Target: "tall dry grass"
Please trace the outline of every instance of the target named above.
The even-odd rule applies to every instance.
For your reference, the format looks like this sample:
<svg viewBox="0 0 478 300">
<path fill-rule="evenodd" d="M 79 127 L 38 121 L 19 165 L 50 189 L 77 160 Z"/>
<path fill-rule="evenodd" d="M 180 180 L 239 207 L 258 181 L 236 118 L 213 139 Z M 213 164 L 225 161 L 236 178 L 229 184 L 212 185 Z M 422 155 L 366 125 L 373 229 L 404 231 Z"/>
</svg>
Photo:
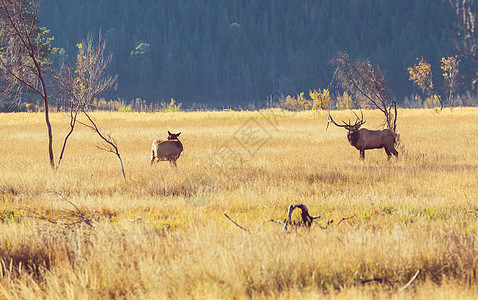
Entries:
<svg viewBox="0 0 478 300">
<path fill-rule="evenodd" d="M 51 171 L 47 157 L 46 131 L 41 114 L 0 114 L 0 297 L 8 299 L 173 298 L 291 298 L 299 297 L 362 298 L 469 298 L 476 294 L 478 258 L 476 201 L 478 192 L 478 140 L 475 135 L 478 115 L 477 108 L 457 108 L 438 113 L 432 110 L 400 110 L 398 124 L 400 136 L 399 158 L 387 161 L 384 150 L 367 150 L 365 162 L 359 161 L 359 152 L 348 144 L 345 130 L 331 126 L 326 132 L 326 113 L 268 111 L 254 112 L 138 113 L 93 113 L 97 123 L 115 137 L 125 164 L 127 180 L 123 180 L 119 163 L 114 155 L 99 150 L 94 146 L 102 141 L 86 128 L 77 127 L 71 139 L 58 172 Z M 279 223 L 267 223 L 257 229 L 266 218 L 285 219 L 288 204 L 305 203 L 312 214 L 320 215 L 319 223 L 323 226 L 334 220 L 326 230 L 314 224 L 310 230 L 299 229 L 284 233 Z M 152 140 L 165 137 L 168 131 L 179 132 L 185 149 L 175 170 L 166 161 L 150 167 L 149 162 Z M 57 152 L 69 124 L 63 114 L 52 114 Z M 379 128 L 382 120 L 378 111 L 365 111 L 366 128 Z M 247 234 L 223 216 L 224 210 L 236 221 L 253 232 Z M 353 118 L 353 113 L 336 111 L 335 120 Z M 420 275 L 406 290 L 399 291 L 420 268 Z M 92 222 L 90 227 L 78 217 L 78 209 Z M 342 217 L 354 217 L 335 226 Z"/>
</svg>

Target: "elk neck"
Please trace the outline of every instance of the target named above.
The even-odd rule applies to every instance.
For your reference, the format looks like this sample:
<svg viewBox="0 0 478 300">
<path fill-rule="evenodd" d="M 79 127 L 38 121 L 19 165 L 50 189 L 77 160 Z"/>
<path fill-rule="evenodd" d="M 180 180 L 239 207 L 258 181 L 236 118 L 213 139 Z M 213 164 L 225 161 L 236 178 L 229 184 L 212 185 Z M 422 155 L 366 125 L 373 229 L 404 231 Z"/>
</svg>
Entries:
<svg viewBox="0 0 478 300">
<path fill-rule="evenodd" d="M 350 130 L 349 132 L 348 130 L 347 137 L 349 142 L 352 146 L 356 146 L 357 142 L 359 138 L 359 132 L 356 130 Z"/>
</svg>

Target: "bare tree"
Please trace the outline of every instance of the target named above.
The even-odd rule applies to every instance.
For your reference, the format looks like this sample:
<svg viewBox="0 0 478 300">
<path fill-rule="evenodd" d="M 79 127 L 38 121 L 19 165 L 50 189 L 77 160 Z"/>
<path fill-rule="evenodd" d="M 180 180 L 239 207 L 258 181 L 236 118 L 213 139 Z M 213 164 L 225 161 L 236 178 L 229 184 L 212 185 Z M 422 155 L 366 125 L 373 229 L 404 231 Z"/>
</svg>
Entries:
<svg viewBox="0 0 478 300">
<path fill-rule="evenodd" d="M 105 56 L 106 43 L 102 38 L 101 31 L 97 43 L 90 35 L 87 40 L 77 44 L 78 52 L 76 63 L 76 68 L 72 68 L 65 65 L 61 65 L 59 72 L 53 72 L 53 77 L 55 81 L 55 91 L 58 97 L 64 102 L 70 118 L 70 131 L 64 140 L 57 167 L 59 166 L 69 137 L 73 131 L 77 122 L 93 130 L 104 141 L 105 146 L 97 147 L 103 150 L 114 153 L 120 161 L 123 175 L 125 178 L 123 163 L 119 153 L 116 141 L 108 134 L 103 134 L 93 119 L 89 114 L 89 107 L 98 96 L 102 93 L 117 87 L 117 76 L 113 77 L 105 74 L 105 71 L 112 58 L 112 54 Z M 78 121 L 78 114 L 84 114 L 89 122 L 86 123 Z"/>
<path fill-rule="evenodd" d="M 397 113 L 395 100 L 390 101 L 387 96 L 389 92 L 385 84 L 384 74 L 380 68 L 374 68 L 368 60 L 357 60 L 354 62 L 351 61 L 348 54 L 344 52 L 339 52 L 337 56 L 332 59 L 331 63 L 336 65 L 335 77 L 338 81 L 338 85 L 357 99 L 362 106 L 371 106 L 383 112 L 385 117 L 384 125 L 395 132 L 396 128 Z"/>
<path fill-rule="evenodd" d="M 0 0 L 0 54 L 1 75 L 6 84 L 6 88 L 4 89 L 3 96 L 10 95 L 12 92 L 19 96 L 26 89 L 32 91 L 43 99 L 45 119 L 48 131 L 48 145 L 50 164 L 52 168 L 55 168 L 52 140 L 52 129 L 49 117 L 49 106 L 48 95 L 45 82 L 45 71 L 51 64 L 46 57 L 56 52 L 50 45 L 52 39 L 46 37 L 47 29 L 37 27 L 38 21 L 37 16 L 40 0 L 34 0 L 30 1 L 22 0 Z"/>
</svg>

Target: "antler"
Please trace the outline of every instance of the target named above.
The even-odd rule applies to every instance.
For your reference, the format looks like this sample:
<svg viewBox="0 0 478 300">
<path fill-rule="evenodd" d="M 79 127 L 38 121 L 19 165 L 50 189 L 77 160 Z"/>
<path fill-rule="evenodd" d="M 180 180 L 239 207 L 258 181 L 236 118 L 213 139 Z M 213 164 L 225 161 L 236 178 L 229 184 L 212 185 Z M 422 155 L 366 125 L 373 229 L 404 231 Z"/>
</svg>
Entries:
<svg viewBox="0 0 478 300">
<path fill-rule="evenodd" d="M 330 111 L 328 111 L 328 121 L 326 129 L 327 130 L 330 123 L 332 123 L 337 126 L 340 127 L 349 128 L 347 127 L 351 125 L 350 124 L 346 124 L 343 120 L 342 122 L 344 122 L 344 125 L 340 125 L 335 122 L 331 116 Z"/>
<path fill-rule="evenodd" d="M 356 129 L 354 130 L 358 130 L 363 124 L 365 124 L 366 121 L 363 121 L 363 113 L 361 109 L 360 108 L 361 116 L 360 121 L 358 115 L 353 111 L 357 119 L 356 120 L 354 125 L 352 126 Z"/>
<path fill-rule="evenodd" d="M 357 119 L 356 120 L 354 125 L 352 125 L 350 119 L 348 124 L 346 122 L 342 120 L 342 121 L 344 124 L 345 125 L 338 124 L 335 122 L 331 116 L 330 111 L 328 111 L 328 121 L 326 129 L 327 130 L 330 123 L 332 123 L 337 126 L 345 128 L 350 131 L 353 130 L 357 130 L 367 121 L 363 121 L 363 113 L 361 109 L 361 118 L 359 118 L 357 114 L 353 111 Z"/>
</svg>

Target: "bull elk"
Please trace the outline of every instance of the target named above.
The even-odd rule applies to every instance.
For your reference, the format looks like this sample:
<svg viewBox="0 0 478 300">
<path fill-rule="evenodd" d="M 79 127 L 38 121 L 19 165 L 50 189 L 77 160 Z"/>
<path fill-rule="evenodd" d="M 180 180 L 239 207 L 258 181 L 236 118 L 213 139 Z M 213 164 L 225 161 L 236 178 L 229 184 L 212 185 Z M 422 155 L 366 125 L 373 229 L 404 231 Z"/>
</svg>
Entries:
<svg viewBox="0 0 478 300">
<path fill-rule="evenodd" d="M 393 131 L 389 129 L 377 130 L 371 130 L 363 128 L 359 128 L 366 122 L 363 119 L 363 114 L 361 111 L 361 118 L 354 112 L 357 119 L 353 125 L 342 120 L 343 124 L 338 124 L 333 120 L 329 110 L 327 128 L 331 122 L 336 126 L 346 128 L 348 130 L 347 137 L 350 144 L 360 151 L 360 158 L 365 160 L 365 150 L 372 149 L 377 149 L 384 148 L 389 160 L 392 154 L 398 157 L 398 153 L 394 146 L 396 142 L 397 134 Z"/>
<path fill-rule="evenodd" d="M 168 161 L 177 168 L 176 161 L 180 156 L 180 155 L 183 150 L 183 146 L 181 142 L 180 142 L 178 138 L 181 133 L 173 134 L 168 131 L 168 140 L 157 140 L 153 141 L 152 147 L 151 160 L 151 165 L 156 161 Z"/>
</svg>

